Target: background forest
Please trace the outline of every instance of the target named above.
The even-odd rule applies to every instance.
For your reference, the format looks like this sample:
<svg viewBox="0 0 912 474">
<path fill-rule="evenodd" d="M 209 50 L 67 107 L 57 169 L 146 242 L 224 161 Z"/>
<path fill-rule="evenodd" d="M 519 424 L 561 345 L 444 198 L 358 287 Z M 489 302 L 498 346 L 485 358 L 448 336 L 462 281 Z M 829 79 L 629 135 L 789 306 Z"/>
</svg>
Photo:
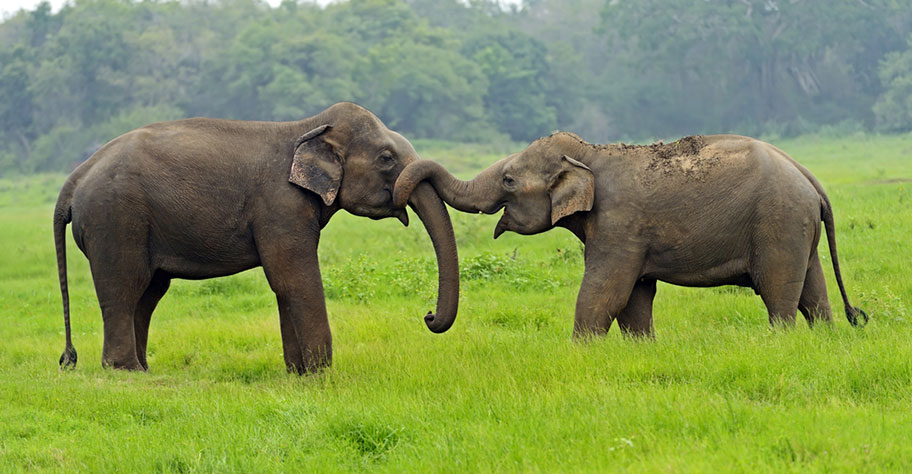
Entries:
<svg viewBox="0 0 912 474">
<path fill-rule="evenodd" d="M 309 116 L 338 101 L 351 100 L 366 106 L 407 137 L 467 142 L 529 141 L 557 129 L 576 131 L 589 141 L 641 140 L 697 133 L 729 132 L 780 137 L 827 130 L 833 133 L 912 130 L 912 9 L 908 0 L 809 1 L 791 0 L 528 0 L 510 8 L 488 0 L 356 0 L 324 6 L 287 0 L 275 9 L 259 0 L 157 2 L 110 0 L 77 0 L 54 14 L 47 3 L 7 18 L 0 24 L 0 174 L 70 170 L 100 145 L 123 132 L 153 121 L 198 116 L 261 120 L 293 120 Z"/>
</svg>

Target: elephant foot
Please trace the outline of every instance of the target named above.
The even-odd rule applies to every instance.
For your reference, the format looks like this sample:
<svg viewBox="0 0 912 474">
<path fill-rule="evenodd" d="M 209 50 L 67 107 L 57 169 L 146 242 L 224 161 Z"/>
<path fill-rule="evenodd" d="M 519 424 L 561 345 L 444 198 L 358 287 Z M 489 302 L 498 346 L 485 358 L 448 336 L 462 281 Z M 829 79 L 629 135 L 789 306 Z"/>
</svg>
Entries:
<svg viewBox="0 0 912 474">
<path fill-rule="evenodd" d="M 106 369 L 110 369 L 132 371 L 137 371 L 146 372 L 147 368 L 141 364 L 135 357 L 133 360 L 113 360 L 102 358 L 102 367 Z"/>
<path fill-rule="evenodd" d="M 324 355 L 320 356 L 305 357 L 303 360 L 292 361 L 286 360 L 286 370 L 290 373 L 296 374 L 300 376 L 317 373 L 331 367 L 331 355 Z"/>
<path fill-rule="evenodd" d="M 300 376 L 313 374 L 321 372 L 325 369 L 328 369 L 332 364 L 328 361 L 320 364 L 311 364 L 306 366 L 302 365 L 294 364 L 286 364 L 286 369 L 288 373 L 295 374 Z"/>
</svg>

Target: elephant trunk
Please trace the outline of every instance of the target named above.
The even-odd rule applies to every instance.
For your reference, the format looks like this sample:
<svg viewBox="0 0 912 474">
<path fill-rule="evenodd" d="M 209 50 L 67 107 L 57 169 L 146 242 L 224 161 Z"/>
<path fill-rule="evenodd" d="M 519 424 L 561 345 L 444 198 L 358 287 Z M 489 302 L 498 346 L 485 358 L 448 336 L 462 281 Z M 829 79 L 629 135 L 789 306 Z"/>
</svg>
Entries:
<svg viewBox="0 0 912 474">
<path fill-rule="evenodd" d="M 464 212 L 492 214 L 498 211 L 502 206 L 498 198 L 498 189 L 494 185 L 499 182 L 501 163 L 496 163 L 486 169 L 473 179 L 468 181 L 459 180 L 447 171 L 441 164 L 428 160 L 419 160 L 410 164 L 405 168 L 396 181 L 393 195 L 394 205 L 401 207 L 420 183 L 425 180 L 431 183 L 439 196 L 448 204 L 456 209 Z"/>
<path fill-rule="evenodd" d="M 446 208 L 440 198 L 431 186 L 425 183 L 413 188 L 414 192 L 408 199 L 410 205 L 424 225 L 432 241 L 435 250 L 438 266 L 438 297 L 436 309 L 436 314 L 429 312 L 424 318 L 427 326 L 433 333 L 443 333 L 451 327 L 457 315 L 459 290 L 459 275 L 457 251 L 453 228 Z"/>
</svg>

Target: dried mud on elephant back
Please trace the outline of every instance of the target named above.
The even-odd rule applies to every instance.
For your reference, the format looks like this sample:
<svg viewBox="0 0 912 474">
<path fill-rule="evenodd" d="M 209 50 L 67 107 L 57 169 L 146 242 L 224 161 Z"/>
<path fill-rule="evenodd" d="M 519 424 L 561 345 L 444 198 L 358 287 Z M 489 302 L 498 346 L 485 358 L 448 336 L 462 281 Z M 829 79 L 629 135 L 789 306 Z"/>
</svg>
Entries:
<svg viewBox="0 0 912 474">
<path fill-rule="evenodd" d="M 664 179 L 677 175 L 687 180 L 698 180 L 703 181 L 710 170 L 722 162 L 722 157 L 717 154 L 717 150 L 707 144 L 703 136 L 689 136 L 670 143 L 659 142 L 647 145 L 631 145 L 622 143 L 614 144 L 590 144 L 577 135 L 570 132 L 560 132 L 545 138 L 551 140 L 557 135 L 574 137 L 580 144 L 594 149 L 607 151 L 609 155 L 618 155 L 647 163 L 640 174 L 640 181 L 647 186 L 653 184 L 660 174 Z"/>
<path fill-rule="evenodd" d="M 721 158 L 712 151 L 711 147 L 707 147 L 706 143 L 702 136 L 690 136 L 667 144 L 660 142 L 648 145 L 621 145 L 624 149 L 624 153 L 647 162 L 641 178 L 642 182 L 647 185 L 652 184 L 660 174 L 665 179 L 676 175 L 687 180 L 703 180 L 711 169 L 721 163 Z"/>
</svg>

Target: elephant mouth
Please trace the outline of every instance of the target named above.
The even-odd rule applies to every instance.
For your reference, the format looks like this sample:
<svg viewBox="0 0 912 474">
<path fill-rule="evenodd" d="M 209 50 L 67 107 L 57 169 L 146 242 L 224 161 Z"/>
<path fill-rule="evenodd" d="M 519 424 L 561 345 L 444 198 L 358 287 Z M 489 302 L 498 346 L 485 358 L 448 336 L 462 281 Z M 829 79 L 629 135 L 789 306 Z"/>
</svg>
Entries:
<svg viewBox="0 0 912 474">
<path fill-rule="evenodd" d="M 393 217 L 397 218 L 405 226 L 409 226 L 409 218 L 406 208 L 393 208 L 390 201 L 388 201 L 384 204 L 362 205 L 345 209 L 352 214 L 359 216 L 366 217 L 373 220 L 380 220 Z"/>
<path fill-rule="evenodd" d="M 395 217 L 407 228 L 409 224 L 409 219 L 408 214 L 405 207 L 400 208 L 396 208 L 393 202 L 393 194 L 391 189 L 385 188 L 382 190 L 386 193 L 386 198 L 383 207 L 387 209 L 392 208 L 393 210 L 388 217 Z"/>
<path fill-rule="evenodd" d="M 394 216 L 406 227 L 408 227 L 409 223 L 409 218 L 406 210 L 404 209 L 396 209 L 398 210 L 394 211 Z"/>
<path fill-rule="evenodd" d="M 498 212 L 503 208 L 506 215 L 507 201 L 500 201 L 492 206 L 486 209 L 477 211 L 480 213 L 489 214 L 494 214 Z"/>
<path fill-rule="evenodd" d="M 497 223 L 494 231 L 493 238 L 496 239 L 506 231 L 510 229 L 511 219 L 509 215 L 508 210 L 505 205 L 503 206 L 504 212 L 502 216 Z"/>
</svg>

